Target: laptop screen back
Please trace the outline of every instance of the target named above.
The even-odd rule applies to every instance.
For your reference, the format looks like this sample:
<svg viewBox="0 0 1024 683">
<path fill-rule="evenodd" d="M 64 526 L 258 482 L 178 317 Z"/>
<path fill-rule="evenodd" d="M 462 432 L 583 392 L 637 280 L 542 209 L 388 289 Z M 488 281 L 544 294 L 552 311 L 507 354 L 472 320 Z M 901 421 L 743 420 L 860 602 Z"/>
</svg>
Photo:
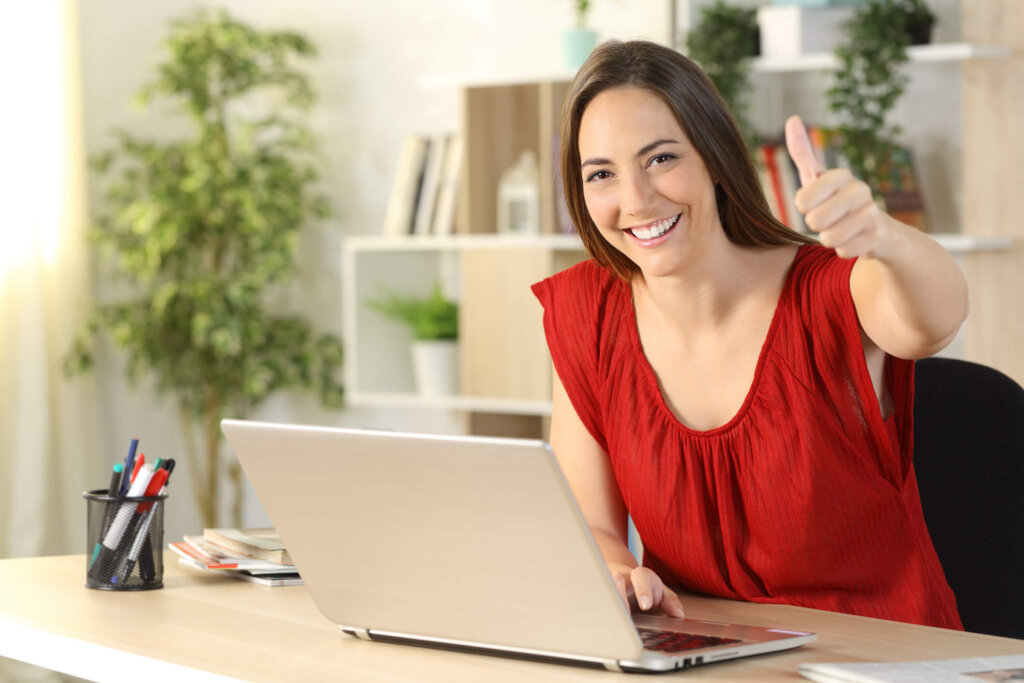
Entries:
<svg viewBox="0 0 1024 683">
<path fill-rule="evenodd" d="M 541 441 L 463 437 L 441 437 L 224 420 L 222 429 L 321 611 L 338 625 L 517 648 L 621 659 L 635 658 L 641 649 L 639 639 L 549 447 Z"/>
</svg>

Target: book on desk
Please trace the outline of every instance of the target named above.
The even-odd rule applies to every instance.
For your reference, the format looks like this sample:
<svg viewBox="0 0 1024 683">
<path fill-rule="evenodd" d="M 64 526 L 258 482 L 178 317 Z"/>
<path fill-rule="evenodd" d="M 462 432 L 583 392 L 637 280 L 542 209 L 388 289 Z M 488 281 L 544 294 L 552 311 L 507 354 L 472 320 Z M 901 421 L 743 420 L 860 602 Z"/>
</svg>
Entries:
<svg viewBox="0 0 1024 683">
<path fill-rule="evenodd" d="M 302 585 L 302 580 L 275 530 L 271 529 L 217 529 L 204 529 L 203 535 L 185 535 L 182 541 L 169 543 L 168 547 L 179 556 L 179 564 L 204 571 L 216 573 L 268 586 Z"/>
</svg>

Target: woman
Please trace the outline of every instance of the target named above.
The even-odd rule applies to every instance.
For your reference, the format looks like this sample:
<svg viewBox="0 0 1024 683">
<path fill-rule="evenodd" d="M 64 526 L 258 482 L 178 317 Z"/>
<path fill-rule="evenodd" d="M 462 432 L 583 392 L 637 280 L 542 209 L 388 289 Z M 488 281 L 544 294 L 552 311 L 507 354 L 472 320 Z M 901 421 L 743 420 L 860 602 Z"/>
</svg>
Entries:
<svg viewBox="0 0 1024 683">
<path fill-rule="evenodd" d="M 957 265 L 934 240 L 878 211 L 867 186 L 843 170 L 821 170 L 798 117 L 786 122 L 787 145 L 802 180 L 794 200 L 820 245 L 773 220 L 743 140 L 723 103 L 700 69 L 676 51 L 647 42 L 608 42 L 584 63 L 570 89 L 562 116 L 562 171 L 569 210 L 592 259 L 535 285 L 555 370 L 551 443 L 623 598 L 635 608 L 682 616 L 682 605 L 670 585 L 743 600 L 782 603 L 961 629 L 954 601 L 924 525 L 912 465 L 913 362 L 948 345 L 967 315 L 967 288 Z M 644 543 L 644 567 L 638 567 L 626 545 L 627 510 Z"/>
</svg>

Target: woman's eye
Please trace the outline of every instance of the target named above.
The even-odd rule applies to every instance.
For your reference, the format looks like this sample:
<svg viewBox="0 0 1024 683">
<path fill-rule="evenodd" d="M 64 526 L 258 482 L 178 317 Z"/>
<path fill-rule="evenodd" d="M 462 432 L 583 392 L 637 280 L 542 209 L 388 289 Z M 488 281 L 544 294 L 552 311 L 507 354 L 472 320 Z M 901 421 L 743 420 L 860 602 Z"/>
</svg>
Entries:
<svg viewBox="0 0 1024 683">
<path fill-rule="evenodd" d="M 606 170 L 598 170 L 586 177 L 586 182 L 592 182 L 606 179 L 610 177 L 610 173 Z"/>
<path fill-rule="evenodd" d="M 651 165 L 663 164 L 675 158 L 675 155 L 664 153 L 656 156 L 651 159 L 650 164 Z"/>
</svg>

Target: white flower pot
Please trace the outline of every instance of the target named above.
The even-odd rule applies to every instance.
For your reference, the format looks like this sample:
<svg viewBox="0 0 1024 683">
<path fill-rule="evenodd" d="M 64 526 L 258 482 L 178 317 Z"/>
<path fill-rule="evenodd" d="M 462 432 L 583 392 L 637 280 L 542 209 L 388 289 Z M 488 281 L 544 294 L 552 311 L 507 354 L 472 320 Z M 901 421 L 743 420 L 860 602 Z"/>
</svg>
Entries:
<svg viewBox="0 0 1024 683">
<path fill-rule="evenodd" d="M 412 357 L 417 389 L 420 394 L 429 396 L 452 395 L 458 393 L 458 342 L 454 340 L 431 340 L 429 341 L 415 341 L 412 345 Z"/>
</svg>

